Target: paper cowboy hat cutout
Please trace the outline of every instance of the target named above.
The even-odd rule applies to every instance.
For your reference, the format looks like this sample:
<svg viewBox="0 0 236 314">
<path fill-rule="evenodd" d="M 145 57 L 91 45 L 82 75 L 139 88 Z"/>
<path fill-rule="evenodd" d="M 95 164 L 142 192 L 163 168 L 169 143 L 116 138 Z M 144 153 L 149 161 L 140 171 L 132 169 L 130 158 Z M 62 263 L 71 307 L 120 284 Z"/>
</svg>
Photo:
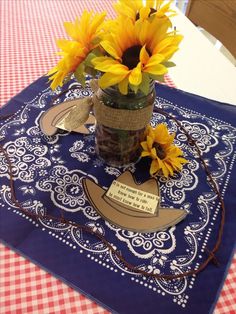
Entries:
<svg viewBox="0 0 236 314">
<path fill-rule="evenodd" d="M 90 97 L 85 98 L 77 99 L 69 101 L 64 102 L 53 106 L 42 114 L 40 121 L 40 127 L 43 133 L 49 136 L 56 134 L 58 128 L 69 131 L 73 131 L 84 134 L 88 134 L 90 133 L 85 124 L 94 124 L 95 120 L 94 116 L 89 113 L 92 105 Z M 80 118 L 78 122 L 78 119 L 77 110 L 79 110 L 79 114 Z M 73 120 L 73 117 L 76 117 L 76 121 Z"/>
<path fill-rule="evenodd" d="M 83 179 L 83 184 L 84 190 L 88 199 L 91 204 L 103 218 L 113 224 L 125 229 L 137 232 L 153 232 L 165 229 L 176 224 L 185 218 L 187 214 L 187 211 L 183 209 L 165 208 L 160 207 L 159 203 L 160 199 L 160 193 L 158 184 L 155 179 L 150 179 L 142 184 L 137 184 L 129 171 L 126 171 L 118 177 L 117 180 L 114 180 L 111 186 L 107 191 L 102 188 L 93 181 L 89 179 Z"/>
</svg>

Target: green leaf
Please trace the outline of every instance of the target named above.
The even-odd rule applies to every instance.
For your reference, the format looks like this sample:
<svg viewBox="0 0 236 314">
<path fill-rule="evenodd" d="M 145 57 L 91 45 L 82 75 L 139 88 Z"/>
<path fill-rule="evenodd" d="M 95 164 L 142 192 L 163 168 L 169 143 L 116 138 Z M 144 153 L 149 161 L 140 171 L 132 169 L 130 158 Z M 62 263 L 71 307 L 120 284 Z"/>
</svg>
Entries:
<svg viewBox="0 0 236 314">
<path fill-rule="evenodd" d="M 135 93 L 136 94 L 139 88 L 140 87 L 135 85 L 129 84 L 130 89 L 134 91 Z"/>
<path fill-rule="evenodd" d="M 83 61 L 76 69 L 76 72 L 75 70 L 74 75 L 78 82 L 81 83 L 82 86 L 85 87 L 85 66 Z"/>
<path fill-rule="evenodd" d="M 91 67 L 93 67 L 93 65 L 91 61 L 96 57 L 98 57 L 92 52 L 90 53 L 89 53 L 84 62 L 85 65 Z"/>
<path fill-rule="evenodd" d="M 102 48 L 98 47 L 94 49 L 93 48 L 92 53 L 95 54 L 96 57 L 104 56 L 104 54 L 101 49 Z"/>
<path fill-rule="evenodd" d="M 164 75 L 157 75 L 149 74 L 149 77 L 154 80 L 156 80 L 160 82 L 165 82 L 164 77 Z"/>
<path fill-rule="evenodd" d="M 97 37 L 96 37 L 92 40 L 92 44 L 95 45 L 99 45 L 101 41 L 101 38 Z"/>
<path fill-rule="evenodd" d="M 150 79 L 148 74 L 147 73 L 143 73 L 142 76 L 142 81 L 140 85 L 139 84 L 139 89 L 146 95 L 148 95 L 150 86 Z"/>
<path fill-rule="evenodd" d="M 90 75 L 94 77 L 97 75 L 98 71 L 93 68 L 89 66 L 86 66 L 85 68 L 85 72 Z"/>
<path fill-rule="evenodd" d="M 93 65 L 91 61 L 96 57 L 103 56 L 103 55 L 100 48 L 96 48 L 89 53 L 84 61 L 84 64 L 87 66 L 93 67 Z"/>
<path fill-rule="evenodd" d="M 167 62 L 162 62 L 162 64 L 166 67 L 173 67 L 177 65 L 175 63 L 170 61 L 165 61 Z"/>
<path fill-rule="evenodd" d="M 80 74 L 75 72 L 74 75 L 78 82 L 84 87 L 85 87 L 85 81 L 86 83 L 85 75 L 84 74 Z"/>
<path fill-rule="evenodd" d="M 76 68 L 75 75 L 80 75 L 84 73 L 85 67 L 84 62 L 81 62 L 83 63 L 79 63 L 81 64 Z"/>
</svg>

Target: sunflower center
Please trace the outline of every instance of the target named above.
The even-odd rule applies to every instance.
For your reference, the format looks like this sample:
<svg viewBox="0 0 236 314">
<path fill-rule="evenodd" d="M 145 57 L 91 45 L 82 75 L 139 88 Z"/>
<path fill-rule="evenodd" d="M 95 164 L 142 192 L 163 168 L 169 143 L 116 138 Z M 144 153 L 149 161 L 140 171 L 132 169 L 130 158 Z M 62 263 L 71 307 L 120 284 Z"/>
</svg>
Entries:
<svg viewBox="0 0 236 314">
<path fill-rule="evenodd" d="M 150 8 L 149 18 L 152 14 L 153 14 L 157 12 L 157 10 L 153 8 Z M 140 17 L 140 16 L 139 12 L 137 12 L 136 17 L 136 22 Z"/>
<path fill-rule="evenodd" d="M 140 45 L 135 45 L 125 50 L 122 56 L 122 63 L 127 66 L 130 70 L 136 67 L 140 61 L 140 52 L 142 48 L 142 46 Z M 146 50 L 149 56 L 151 56 L 151 54 L 147 47 L 146 46 Z"/>
<path fill-rule="evenodd" d="M 156 149 L 156 153 L 157 155 L 161 160 L 165 158 L 166 156 L 165 150 L 163 148 L 159 143 L 154 143 L 153 147 Z"/>
<path fill-rule="evenodd" d="M 135 45 L 125 50 L 122 56 L 122 63 L 128 67 L 130 69 L 132 69 L 136 67 L 139 62 L 139 57 L 140 51 L 142 47 L 141 45 Z"/>
</svg>

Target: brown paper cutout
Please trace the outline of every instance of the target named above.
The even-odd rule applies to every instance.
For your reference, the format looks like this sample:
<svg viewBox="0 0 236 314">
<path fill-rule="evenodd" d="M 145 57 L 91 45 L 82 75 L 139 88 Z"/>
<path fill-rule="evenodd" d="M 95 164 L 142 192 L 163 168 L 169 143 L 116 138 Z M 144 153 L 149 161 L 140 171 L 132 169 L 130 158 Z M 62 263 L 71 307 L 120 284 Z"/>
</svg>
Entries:
<svg viewBox="0 0 236 314">
<path fill-rule="evenodd" d="M 91 97 L 86 97 L 78 100 L 76 106 L 74 106 L 68 114 L 60 122 L 62 123 L 63 120 L 65 128 L 71 131 L 76 129 L 82 125 L 88 120 L 90 111 L 91 111 L 93 104 Z"/>
<path fill-rule="evenodd" d="M 148 232 L 153 232 L 165 229 L 178 223 L 186 217 L 187 211 L 183 209 L 167 208 L 162 208 L 158 203 L 156 214 L 151 214 L 142 212 L 138 209 L 131 208 L 119 202 L 107 197 L 105 190 L 93 181 L 87 178 L 82 180 L 84 190 L 88 199 L 91 204 L 104 219 L 117 226 L 131 231 L 143 233 Z M 154 178 L 148 180 L 142 184 L 137 184 L 131 172 L 125 170 L 116 180 L 125 184 L 150 193 L 160 196 L 160 192 L 158 184 Z"/>
<path fill-rule="evenodd" d="M 159 186 L 156 181 L 155 179 L 151 179 L 142 184 L 137 185 L 132 175 L 128 170 L 121 175 L 116 181 L 129 187 L 144 193 L 145 192 L 146 192 L 150 193 L 159 197 Z M 141 213 L 142 216 L 144 213 L 148 213 L 150 216 L 150 213 L 144 211 L 137 208 L 132 207 L 126 204 L 120 202 L 116 200 L 113 199 L 115 198 L 110 198 L 107 192 L 108 192 L 110 188 L 106 191 L 104 197 L 108 203 L 114 203 L 113 207 L 117 208 L 117 206 L 127 208 L 129 210 L 134 211 L 137 213 Z M 157 211 L 158 207 L 157 205 L 153 214 L 157 214 Z"/>
<path fill-rule="evenodd" d="M 56 134 L 58 126 L 62 129 L 69 131 L 71 131 L 70 129 L 66 128 L 66 126 L 62 123 L 64 118 L 70 113 L 73 108 L 73 107 L 77 107 L 79 99 L 74 99 L 76 100 L 67 101 L 54 106 L 49 109 L 45 112 L 43 114 L 40 119 L 40 127 L 42 131 L 45 135 L 51 136 L 55 134 Z M 88 124 L 93 124 L 95 123 L 95 119 L 93 115 L 89 114 L 88 118 L 83 125 L 77 127 L 77 128 L 73 129 L 73 131 L 84 134 L 89 134 L 90 132 L 85 125 Z"/>
</svg>

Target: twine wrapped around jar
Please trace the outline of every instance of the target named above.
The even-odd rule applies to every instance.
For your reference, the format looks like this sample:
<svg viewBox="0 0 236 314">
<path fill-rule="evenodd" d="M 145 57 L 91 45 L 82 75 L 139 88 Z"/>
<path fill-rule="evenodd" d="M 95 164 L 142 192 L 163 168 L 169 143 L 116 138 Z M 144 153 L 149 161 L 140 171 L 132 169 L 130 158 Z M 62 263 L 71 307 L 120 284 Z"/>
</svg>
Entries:
<svg viewBox="0 0 236 314">
<path fill-rule="evenodd" d="M 140 156 L 140 143 L 144 138 L 144 133 L 147 125 L 149 124 L 152 114 L 155 97 L 155 91 L 154 84 L 152 84 L 148 96 L 140 92 L 135 94 L 132 90 L 126 95 L 122 95 L 117 88 L 113 87 L 104 90 L 98 89 L 94 98 L 94 114 L 97 122 L 95 131 L 96 145 L 96 152 L 105 162 L 112 166 L 122 166 L 137 162 Z"/>
</svg>

